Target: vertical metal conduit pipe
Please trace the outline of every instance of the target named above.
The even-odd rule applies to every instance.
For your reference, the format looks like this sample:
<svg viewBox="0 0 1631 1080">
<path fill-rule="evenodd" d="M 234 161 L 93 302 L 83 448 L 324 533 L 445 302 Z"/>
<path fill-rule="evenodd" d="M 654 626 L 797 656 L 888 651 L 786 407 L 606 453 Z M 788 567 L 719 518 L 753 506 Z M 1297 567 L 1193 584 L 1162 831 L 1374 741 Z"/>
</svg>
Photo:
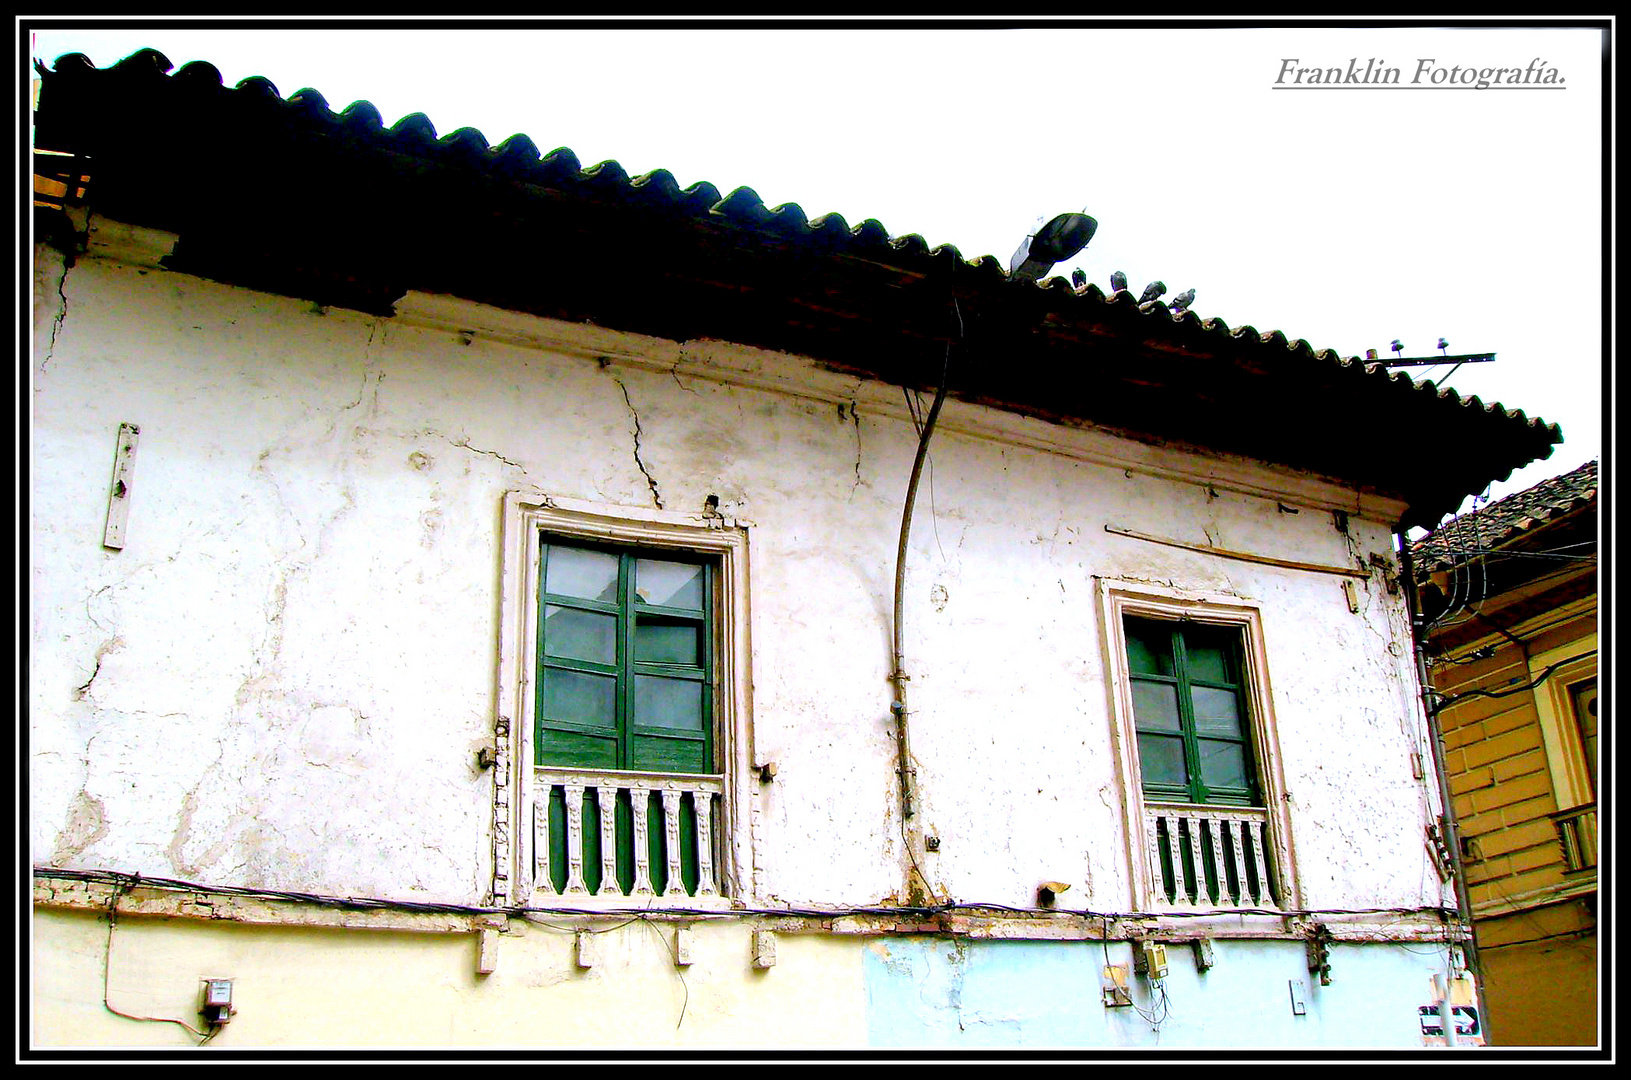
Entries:
<svg viewBox="0 0 1631 1080">
<path fill-rule="evenodd" d="M 907 489 L 900 532 L 895 573 L 893 608 L 892 668 L 890 678 L 896 692 L 890 707 L 896 725 L 903 818 L 911 819 L 916 810 L 915 766 L 911 763 L 906 684 L 909 678 L 904 669 L 903 644 L 903 618 L 905 574 L 909 536 L 917 491 L 930 440 L 947 391 L 951 346 L 948 342 L 940 386 L 923 424 Z"/>
<path fill-rule="evenodd" d="M 1468 965 L 1475 976 L 1480 1029 L 1486 1045 L 1491 1045 L 1482 969 L 1478 953 L 1459 835 L 1448 777 L 1443 736 L 1427 672 L 1424 637 L 1426 630 L 1419 608 L 1414 563 L 1409 540 L 1402 529 L 1397 534 L 1407 614 L 1412 633 L 1412 643 L 1422 703 L 1428 726 L 1430 745 L 1441 803 L 1440 833 L 1449 856 L 1458 912 L 1466 924 L 1469 936 L 1465 947 Z M 1441 1017 L 1447 1046 L 1456 1046 L 1451 1001 L 1451 986 L 1448 975 Z"/>
</svg>

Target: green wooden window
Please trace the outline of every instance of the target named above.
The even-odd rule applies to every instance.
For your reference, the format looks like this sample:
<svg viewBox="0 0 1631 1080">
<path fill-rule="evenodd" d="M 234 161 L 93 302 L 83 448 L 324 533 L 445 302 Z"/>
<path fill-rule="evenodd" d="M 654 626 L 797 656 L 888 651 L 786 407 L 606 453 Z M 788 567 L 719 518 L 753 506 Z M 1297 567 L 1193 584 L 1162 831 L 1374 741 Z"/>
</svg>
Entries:
<svg viewBox="0 0 1631 1080">
<path fill-rule="evenodd" d="M 1144 794 L 1159 801 L 1250 806 L 1262 806 L 1251 741 L 1240 629 L 1201 623 L 1126 617 L 1124 624 L 1138 750 Z"/>
<path fill-rule="evenodd" d="M 541 544 L 534 757 L 538 765 L 698 774 L 715 774 L 712 604 L 716 570 L 708 560 L 670 551 L 648 551 L 560 541 L 545 535 Z"/>
</svg>

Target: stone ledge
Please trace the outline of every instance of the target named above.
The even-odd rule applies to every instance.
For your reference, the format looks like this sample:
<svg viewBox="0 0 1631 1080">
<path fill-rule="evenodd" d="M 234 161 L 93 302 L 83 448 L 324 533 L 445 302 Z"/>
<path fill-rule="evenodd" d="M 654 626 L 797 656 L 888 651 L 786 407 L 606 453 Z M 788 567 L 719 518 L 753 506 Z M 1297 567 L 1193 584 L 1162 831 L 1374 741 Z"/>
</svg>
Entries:
<svg viewBox="0 0 1631 1080">
<path fill-rule="evenodd" d="M 139 882 L 133 885 L 36 875 L 33 886 L 34 907 L 105 913 L 117 895 L 119 915 L 235 922 L 249 925 L 468 934 L 485 929 L 507 930 L 512 920 L 532 916 L 576 923 L 635 917 L 665 922 L 742 921 L 761 929 L 784 934 L 850 936 L 903 936 L 924 934 L 990 940 L 1071 941 L 1121 941 L 1151 938 L 1167 942 L 1202 940 L 1304 940 L 1317 923 L 1326 926 L 1332 940 L 1345 943 L 1438 942 L 1466 940 L 1463 931 L 1427 913 L 1290 916 L 1239 914 L 1101 916 L 1067 912 L 971 911 L 926 915 L 920 912 L 828 912 L 609 910 L 605 912 L 494 911 L 424 912 L 388 906 L 360 910 L 329 901 L 246 896 L 203 888 L 184 888 Z"/>
</svg>

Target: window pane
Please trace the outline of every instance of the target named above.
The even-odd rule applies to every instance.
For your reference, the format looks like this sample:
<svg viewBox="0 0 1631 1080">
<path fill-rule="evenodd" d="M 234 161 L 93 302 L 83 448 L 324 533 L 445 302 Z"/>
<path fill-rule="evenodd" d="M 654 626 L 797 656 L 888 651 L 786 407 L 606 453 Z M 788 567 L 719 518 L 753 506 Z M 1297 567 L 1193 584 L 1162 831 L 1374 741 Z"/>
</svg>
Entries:
<svg viewBox="0 0 1631 1080">
<path fill-rule="evenodd" d="M 1238 697 L 1235 691 L 1192 686 L 1192 704 L 1196 733 L 1202 736 L 1218 736 L 1238 738 L 1242 736 Z"/>
<path fill-rule="evenodd" d="M 546 655 L 576 659 L 611 665 L 617 662 L 617 619 L 614 615 L 583 611 L 546 604 L 544 623 L 544 646 Z"/>
<path fill-rule="evenodd" d="M 674 679 L 641 675 L 635 677 L 634 721 L 637 725 L 695 731 L 700 731 L 703 726 L 703 698 L 704 684 L 699 681 Z"/>
<path fill-rule="evenodd" d="M 1140 732 L 1137 737 L 1141 770 L 1144 783 L 1182 786 L 1187 784 L 1188 777 L 1184 759 L 1184 750 L 1181 738 L 1148 734 Z"/>
<path fill-rule="evenodd" d="M 542 671 L 542 707 L 545 720 L 563 720 L 578 723 L 608 727 L 615 724 L 616 678 L 546 667 Z"/>
<path fill-rule="evenodd" d="M 1125 625 L 1129 670 L 1135 674 L 1157 674 L 1170 676 L 1174 673 L 1171 643 L 1171 630 L 1162 624 L 1143 620 L 1127 619 Z"/>
<path fill-rule="evenodd" d="M 701 663 L 700 636 L 700 623 L 686 620 L 649 616 L 642 616 L 637 619 L 634 637 L 635 659 L 639 662 L 681 664 L 695 666 Z"/>
<path fill-rule="evenodd" d="M 544 557 L 546 561 L 545 592 L 559 595 L 610 602 L 617 602 L 618 573 L 619 559 L 614 554 L 552 543 L 544 545 Z"/>
<path fill-rule="evenodd" d="M 1199 739 L 1200 768 L 1202 780 L 1209 788 L 1246 788 L 1249 782 L 1244 747 L 1242 743 Z"/>
<path fill-rule="evenodd" d="M 1235 643 L 1236 631 L 1189 627 L 1184 632 L 1184 641 L 1189 677 L 1194 680 L 1231 683 L 1236 681 L 1231 669 L 1230 656 Z"/>
<path fill-rule="evenodd" d="M 1180 716 L 1178 708 L 1177 689 L 1174 685 L 1134 680 L 1131 685 L 1136 725 L 1140 730 L 1147 729 L 1176 732 L 1180 730 Z"/>
<path fill-rule="evenodd" d="M 701 610 L 703 595 L 703 569 L 701 565 L 645 559 L 639 559 L 636 564 L 635 581 L 635 595 L 641 602 L 652 605 Z"/>
</svg>

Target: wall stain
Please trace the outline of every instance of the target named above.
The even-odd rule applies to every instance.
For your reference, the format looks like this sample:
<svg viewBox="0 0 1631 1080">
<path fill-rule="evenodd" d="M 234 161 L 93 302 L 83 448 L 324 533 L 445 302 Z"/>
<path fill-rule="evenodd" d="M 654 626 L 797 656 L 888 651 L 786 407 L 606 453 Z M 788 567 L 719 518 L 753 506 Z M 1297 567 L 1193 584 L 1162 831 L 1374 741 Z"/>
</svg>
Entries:
<svg viewBox="0 0 1631 1080">
<path fill-rule="evenodd" d="M 72 859 L 84 850 L 107 836 L 109 832 L 102 800 L 88 794 L 82 787 L 70 805 L 65 826 L 59 836 L 51 857 L 51 864 L 60 866 Z"/>
</svg>

